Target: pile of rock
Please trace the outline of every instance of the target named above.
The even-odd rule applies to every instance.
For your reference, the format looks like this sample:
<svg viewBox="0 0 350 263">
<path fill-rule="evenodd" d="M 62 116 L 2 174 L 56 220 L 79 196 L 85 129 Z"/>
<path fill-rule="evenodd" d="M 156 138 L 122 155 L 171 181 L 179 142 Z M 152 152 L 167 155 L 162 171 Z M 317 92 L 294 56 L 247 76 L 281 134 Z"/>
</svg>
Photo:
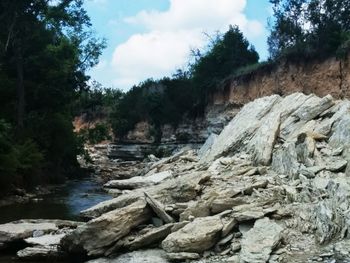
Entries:
<svg viewBox="0 0 350 263">
<path fill-rule="evenodd" d="M 60 251 L 70 255 L 85 255 L 96 258 L 93 262 L 161 262 L 193 260 L 197 262 L 334 262 L 338 260 L 349 259 L 350 251 L 348 236 L 350 224 L 350 167 L 348 163 L 350 156 L 350 101 L 335 101 L 330 95 L 323 98 L 296 93 L 285 97 L 275 95 L 258 99 L 244 106 L 218 136 L 212 135 L 198 153 L 189 149 L 184 149 L 171 157 L 149 162 L 138 175 L 131 178 L 117 178 L 105 184 L 105 188 L 115 192 L 116 198 L 101 203 L 80 213 L 89 220 L 63 237 L 60 243 Z"/>
</svg>

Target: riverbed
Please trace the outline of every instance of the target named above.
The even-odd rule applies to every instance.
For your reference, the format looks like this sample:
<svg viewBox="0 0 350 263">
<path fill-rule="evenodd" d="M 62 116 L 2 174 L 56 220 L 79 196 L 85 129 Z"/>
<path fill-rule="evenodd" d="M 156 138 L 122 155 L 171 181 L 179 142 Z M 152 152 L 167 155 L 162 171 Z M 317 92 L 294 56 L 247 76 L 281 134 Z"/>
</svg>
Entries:
<svg viewBox="0 0 350 263">
<path fill-rule="evenodd" d="M 0 220 L 0 224 L 22 219 L 58 219 L 73 220 L 80 221 L 79 212 L 92 206 L 98 203 L 113 198 L 101 189 L 101 185 L 92 178 L 88 178 L 80 180 L 72 180 L 63 185 L 58 186 L 53 188 L 49 194 L 39 195 L 29 202 L 21 204 L 14 204 L 7 206 L 1 207 Z M 12 256 L 0 251 L 0 263 L 6 263 L 19 262 Z"/>
</svg>

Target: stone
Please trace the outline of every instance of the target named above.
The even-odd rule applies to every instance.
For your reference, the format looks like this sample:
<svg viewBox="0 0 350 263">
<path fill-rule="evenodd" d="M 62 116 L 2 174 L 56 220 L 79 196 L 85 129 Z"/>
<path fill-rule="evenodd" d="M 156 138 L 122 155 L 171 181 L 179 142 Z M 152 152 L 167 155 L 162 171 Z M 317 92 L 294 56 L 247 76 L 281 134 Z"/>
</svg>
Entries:
<svg viewBox="0 0 350 263">
<path fill-rule="evenodd" d="M 275 151 L 272 158 L 272 169 L 276 172 L 280 174 L 283 174 L 291 176 L 297 175 L 299 171 L 300 165 L 298 162 L 297 158 L 297 154 L 295 146 L 296 145 L 292 142 L 288 142 L 283 144 L 280 148 Z"/>
<path fill-rule="evenodd" d="M 87 253 L 88 256 L 96 256 L 103 255 L 105 251 L 107 251 L 109 247 L 128 234 L 135 227 L 151 219 L 151 214 L 147 204 L 145 201 L 140 201 L 125 207 L 111 211 L 80 226 L 74 231 L 63 238 L 61 242 L 61 245 L 64 251 L 71 253 Z"/>
<path fill-rule="evenodd" d="M 107 188 L 128 189 L 133 189 L 140 188 L 153 185 L 158 184 L 163 181 L 172 177 L 172 172 L 170 171 L 164 171 L 162 172 L 153 174 L 149 176 L 139 176 L 133 177 L 129 179 L 119 180 L 114 180 L 110 181 L 103 186 Z"/>
<path fill-rule="evenodd" d="M 64 233 L 60 234 L 50 234 L 44 235 L 37 237 L 32 237 L 24 239 L 25 242 L 32 245 L 48 246 L 59 245 L 61 240 L 67 233 Z"/>
<path fill-rule="evenodd" d="M 207 163 L 216 159 L 219 157 L 224 155 L 229 152 L 233 153 L 239 151 L 246 140 L 250 138 L 259 127 L 261 126 L 262 120 L 275 104 L 280 100 L 280 96 L 276 95 L 265 97 L 257 99 L 256 100 L 245 105 L 241 110 L 230 122 L 224 129 L 217 138 L 211 148 L 201 159 L 201 163 Z M 241 127 L 238 130 L 237 127 Z"/>
<path fill-rule="evenodd" d="M 17 252 L 17 256 L 22 260 L 30 261 L 37 260 L 59 260 L 64 259 L 67 255 L 63 252 L 58 249 L 57 246 L 37 246 L 33 247 L 28 247 L 21 250 Z"/>
<path fill-rule="evenodd" d="M 241 242 L 241 246 L 240 259 L 242 263 L 254 263 L 267 262 L 273 249 L 277 246 L 280 241 L 282 237 L 282 232 L 284 228 L 278 224 L 274 221 L 267 218 L 263 218 L 256 221 L 253 228 L 243 234 L 243 237 Z"/>
<path fill-rule="evenodd" d="M 144 192 L 146 201 L 155 213 L 160 218 L 166 223 L 174 223 L 175 221 L 164 209 L 164 205 L 163 205 L 155 199 L 148 194 L 149 193 Z"/>
<path fill-rule="evenodd" d="M 170 262 L 171 261 L 176 261 L 191 260 L 195 260 L 200 258 L 200 255 L 197 253 L 181 252 L 177 252 L 179 253 L 167 253 L 166 255 Z"/>
<path fill-rule="evenodd" d="M 166 254 L 163 250 L 157 249 L 151 249 L 147 250 L 143 250 L 126 253 L 115 258 L 103 258 L 91 260 L 85 263 L 169 263 L 169 262 L 166 258 Z"/>
<path fill-rule="evenodd" d="M 213 133 L 212 132 L 200 149 L 198 151 L 198 157 L 200 158 L 202 157 L 209 151 L 216 140 L 218 136 L 217 134 Z"/>
<path fill-rule="evenodd" d="M 0 225 L 0 243 L 6 243 L 13 242 L 36 236 L 36 233 L 41 233 L 41 235 L 46 234 L 57 231 L 58 229 L 66 227 L 69 228 L 75 228 L 81 224 L 80 222 L 76 222 L 63 220 L 38 220 L 32 219 L 34 220 L 21 220 L 13 222 Z"/>
<path fill-rule="evenodd" d="M 220 216 L 212 216 L 210 217 L 204 217 L 195 219 L 179 230 L 170 234 L 162 243 L 162 248 L 167 252 L 189 252 L 200 253 L 209 249 L 214 246 L 217 241 L 219 240 L 223 226 Z"/>
<path fill-rule="evenodd" d="M 279 112 L 272 112 L 265 117 L 263 122 L 250 141 L 248 145 L 248 151 L 252 152 L 252 157 L 254 165 L 268 165 L 271 163 L 272 153 L 279 131 L 281 121 Z"/>
</svg>

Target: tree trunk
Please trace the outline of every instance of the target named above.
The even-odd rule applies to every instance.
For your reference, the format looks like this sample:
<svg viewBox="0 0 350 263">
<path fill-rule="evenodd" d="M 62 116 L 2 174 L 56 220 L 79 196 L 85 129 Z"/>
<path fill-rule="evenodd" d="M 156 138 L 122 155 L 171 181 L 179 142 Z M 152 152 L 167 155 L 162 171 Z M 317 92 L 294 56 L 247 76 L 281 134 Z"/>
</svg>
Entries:
<svg viewBox="0 0 350 263">
<path fill-rule="evenodd" d="M 16 41 L 15 46 L 16 70 L 17 72 L 17 123 L 17 128 L 20 129 L 22 128 L 24 124 L 25 104 L 25 91 L 24 86 L 23 65 L 23 58 L 21 42 L 20 41 Z"/>
</svg>

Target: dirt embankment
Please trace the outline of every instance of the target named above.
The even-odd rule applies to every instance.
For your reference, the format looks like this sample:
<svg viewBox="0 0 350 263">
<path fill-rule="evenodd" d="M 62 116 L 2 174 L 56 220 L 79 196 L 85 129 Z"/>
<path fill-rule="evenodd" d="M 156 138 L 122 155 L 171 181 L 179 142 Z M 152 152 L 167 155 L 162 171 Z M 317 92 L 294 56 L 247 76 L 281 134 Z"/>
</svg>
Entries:
<svg viewBox="0 0 350 263">
<path fill-rule="evenodd" d="M 349 64 L 350 55 L 344 59 L 331 58 L 321 61 L 317 60 L 307 61 L 297 63 L 289 62 L 280 62 L 274 65 L 267 65 L 258 70 L 246 75 L 234 78 L 228 79 L 220 90 L 213 95 L 212 101 L 212 105 L 227 104 L 233 104 L 239 106 L 244 104 L 257 98 L 274 94 L 287 95 L 296 92 L 302 92 L 306 94 L 314 93 L 319 96 L 323 96 L 330 94 L 335 98 L 343 98 L 350 97 L 350 62 Z"/>
</svg>

